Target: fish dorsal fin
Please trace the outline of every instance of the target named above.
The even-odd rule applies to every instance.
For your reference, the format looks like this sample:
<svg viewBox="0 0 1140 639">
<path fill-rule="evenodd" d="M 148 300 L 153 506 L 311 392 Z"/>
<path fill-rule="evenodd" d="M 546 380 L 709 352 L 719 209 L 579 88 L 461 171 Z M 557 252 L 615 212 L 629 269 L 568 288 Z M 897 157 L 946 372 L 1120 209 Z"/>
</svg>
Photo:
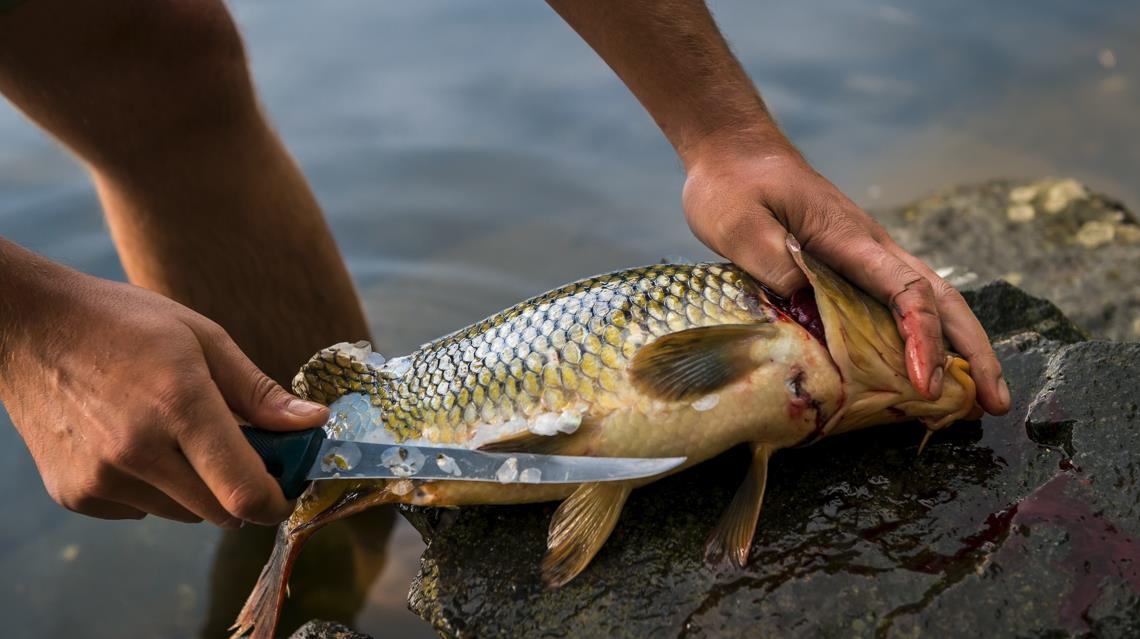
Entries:
<svg viewBox="0 0 1140 639">
<path fill-rule="evenodd" d="M 764 496 L 768 469 L 768 461 L 775 448 L 768 445 L 752 444 L 753 460 L 744 479 L 731 502 L 706 542 L 705 559 L 709 564 L 717 565 L 727 556 L 737 567 L 744 567 L 748 559 Z"/>
<path fill-rule="evenodd" d="M 674 401 L 696 398 L 705 395 L 739 379 L 754 369 L 759 364 L 750 354 L 754 340 L 773 336 L 777 330 L 772 324 L 729 324 L 688 329 L 665 335 L 644 346 L 636 352 L 628 369 L 632 382 L 641 391 L 657 398 Z"/>
<path fill-rule="evenodd" d="M 543 581 L 550 587 L 560 587 L 578 575 L 590 562 L 612 532 L 631 489 L 629 482 L 583 483 L 558 507 L 552 519 L 548 533 L 547 552 L 543 559 L 542 570 Z"/>
</svg>

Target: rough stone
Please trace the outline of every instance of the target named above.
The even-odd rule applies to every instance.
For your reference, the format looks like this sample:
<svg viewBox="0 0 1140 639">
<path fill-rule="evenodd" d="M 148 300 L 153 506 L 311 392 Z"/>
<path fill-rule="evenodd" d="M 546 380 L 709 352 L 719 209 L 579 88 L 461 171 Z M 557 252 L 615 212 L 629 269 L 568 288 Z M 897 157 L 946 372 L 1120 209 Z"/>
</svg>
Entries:
<svg viewBox="0 0 1140 639">
<path fill-rule="evenodd" d="M 900 244 L 938 270 L 954 269 L 945 277 L 956 285 L 1003 278 L 1035 295 L 1050 299 L 1070 318 L 1097 338 L 1130 341 L 1140 341 L 1140 228 L 1136 216 L 1118 201 L 1091 191 L 1073 179 L 1048 179 L 1033 181 L 998 180 L 942 191 L 897 209 L 872 212 Z"/>
<path fill-rule="evenodd" d="M 979 318 L 988 335 L 996 342 L 1020 333 L 1034 332 L 1046 338 L 1065 343 L 1071 343 L 1088 339 L 1088 333 L 1069 320 L 1053 302 L 1026 294 L 1015 286 L 1003 280 L 994 280 L 979 286 L 966 288 L 961 293 Z"/>
<path fill-rule="evenodd" d="M 838 436 L 806 448 L 782 451 L 773 458 L 765 505 L 748 567 L 708 566 L 702 560 L 703 542 L 744 474 L 748 455 L 737 449 L 684 473 L 634 492 L 610 540 L 585 572 L 561 590 L 546 590 L 539 580 L 539 566 L 553 504 L 408 512 L 430 542 L 409 598 L 411 607 L 446 637 L 634 637 L 657 636 L 734 637 L 758 634 L 795 637 L 973 637 L 982 632 L 996 636 L 1047 637 L 1077 636 L 1140 637 L 1140 457 L 1137 401 L 1140 396 L 1140 345 L 1087 341 L 1048 304 L 1005 284 L 989 284 L 970 295 L 984 324 L 1001 339 L 995 344 L 1016 401 L 1010 414 L 957 425 L 934 436 L 922 457 L 915 457 L 922 430 L 917 424 L 890 426 Z"/>
<path fill-rule="evenodd" d="M 290 635 L 290 639 L 373 639 L 369 636 L 355 631 L 339 623 L 319 620 L 312 620 L 303 625 Z"/>
</svg>

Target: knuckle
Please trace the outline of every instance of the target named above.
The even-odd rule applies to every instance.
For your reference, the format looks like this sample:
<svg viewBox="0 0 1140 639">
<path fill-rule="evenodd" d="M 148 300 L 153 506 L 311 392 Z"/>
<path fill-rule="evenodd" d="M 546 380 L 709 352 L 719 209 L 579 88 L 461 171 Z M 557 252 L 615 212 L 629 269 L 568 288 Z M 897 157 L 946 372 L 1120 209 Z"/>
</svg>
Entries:
<svg viewBox="0 0 1140 639">
<path fill-rule="evenodd" d="M 729 254 L 734 253 L 736 248 L 745 243 L 750 225 L 747 215 L 735 212 L 724 212 L 715 216 L 711 222 L 712 234 L 711 239 L 717 250 L 721 250 Z"/>
<path fill-rule="evenodd" d="M 56 504 L 69 509 L 67 502 L 69 497 L 65 489 L 61 486 L 59 481 L 51 477 L 44 476 L 44 482 L 45 488 L 49 496 Z"/>
<path fill-rule="evenodd" d="M 917 312 L 937 317 L 934 290 L 930 282 L 908 266 L 900 262 L 897 272 L 899 281 L 905 282 L 897 296 L 901 304 L 906 306 L 913 312 Z"/>
<path fill-rule="evenodd" d="M 185 384 L 180 382 L 165 382 L 160 385 L 160 389 L 155 395 L 155 403 L 153 411 L 162 425 L 169 425 L 190 422 L 194 422 L 200 397 L 188 391 Z"/>
<path fill-rule="evenodd" d="M 198 321 L 200 321 L 202 333 L 205 338 L 215 343 L 225 343 L 231 341 L 229 333 L 219 324 L 207 318 L 199 316 Z"/>
<path fill-rule="evenodd" d="M 280 387 L 271 379 L 264 375 L 259 375 L 249 389 L 251 406 L 259 406 L 273 399 L 280 391 Z"/>
<path fill-rule="evenodd" d="M 264 519 L 271 504 L 271 496 L 250 482 L 246 482 L 236 485 L 222 500 L 222 505 L 230 514 L 243 520 L 259 520 Z"/>
<path fill-rule="evenodd" d="M 863 234 L 868 234 L 867 222 L 869 217 L 859 209 L 857 205 L 837 190 L 829 189 L 822 189 L 805 202 L 802 218 L 805 225 L 816 232 L 830 232 L 857 231 Z"/>
<path fill-rule="evenodd" d="M 968 308 L 966 301 L 959 291 L 952 286 L 945 280 L 940 277 L 933 282 L 934 295 L 939 299 L 946 303 L 956 306 L 960 305 Z"/>
<path fill-rule="evenodd" d="M 114 463 L 105 459 L 96 461 L 88 470 L 81 474 L 72 491 L 73 495 L 95 498 L 102 498 L 113 491 L 112 487 L 118 474 Z"/>
<path fill-rule="evenodd" d="M 59 494 L 56 500 L 59 505 L 70 511 L 82 514 L 92 514 L 101 502 L 101 499 L 91 492 L 84 488 L 66 490 Z"/>
<path fill-rule="evenodd" d="M 105 445 L 102 458 L 96 465 L 96 476 L 105 480 L 113 468 L 129 469 L 143 467 L 154 460 L 154 452 L 142 438 L 128 431 L 109 438 Z"/>
</svg>

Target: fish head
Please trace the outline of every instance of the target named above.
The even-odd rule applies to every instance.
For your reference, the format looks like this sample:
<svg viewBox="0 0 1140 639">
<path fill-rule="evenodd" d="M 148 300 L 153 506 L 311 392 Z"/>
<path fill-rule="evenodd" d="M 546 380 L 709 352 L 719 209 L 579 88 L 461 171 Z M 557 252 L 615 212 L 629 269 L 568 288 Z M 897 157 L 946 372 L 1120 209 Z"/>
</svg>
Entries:
<svg viewBox="0 0 1140 639">
<path fill-rule="evenodd" d="M 919 393 L 909 381 L 905 363 L 905 345 L 890 311 L 882 304 L 803 251 L 797 241 L 789 234 L 788 247 L 794 259 L 811 284 L 828 350 L 840 373 L 843 385 L 843 404 L 825 428 L 825 433 L 834 434 L 873 425 L 918 419 L 930 430 L 939 430 L 960 419 L 981 417 L 981 410 L 976 401 L 975 386 L 969 374 L 969 363 L 952 352 L 946 356 L 942 395 L 933 401 Z"/>
</svg>

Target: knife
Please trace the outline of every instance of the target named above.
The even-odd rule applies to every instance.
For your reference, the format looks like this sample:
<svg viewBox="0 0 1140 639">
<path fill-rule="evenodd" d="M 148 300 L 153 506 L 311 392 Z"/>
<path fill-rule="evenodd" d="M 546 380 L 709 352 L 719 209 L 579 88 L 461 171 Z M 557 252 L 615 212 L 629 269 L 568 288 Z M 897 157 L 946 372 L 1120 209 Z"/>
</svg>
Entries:
<svg viewBox="0 0 1140 639">
<path fill-rule="evenodd" d="M 655 458 L 634 458 L 567 456 L 523 453 L 491 453 L 457 447 L 440 447 L 369 443 L 327 439 L 323 428 L 290 432 L 270 431 L 242 425 L 243 435 L 265 463 L 267 471 L 277 480 L 288 500 L 298 497 L 311 481 L 333 479 L 418 479 L 515 483 L 566 484 L 631 480 L 656 475 L 673 469 L 685 462 L 685 457 Z"/>
</svg>

